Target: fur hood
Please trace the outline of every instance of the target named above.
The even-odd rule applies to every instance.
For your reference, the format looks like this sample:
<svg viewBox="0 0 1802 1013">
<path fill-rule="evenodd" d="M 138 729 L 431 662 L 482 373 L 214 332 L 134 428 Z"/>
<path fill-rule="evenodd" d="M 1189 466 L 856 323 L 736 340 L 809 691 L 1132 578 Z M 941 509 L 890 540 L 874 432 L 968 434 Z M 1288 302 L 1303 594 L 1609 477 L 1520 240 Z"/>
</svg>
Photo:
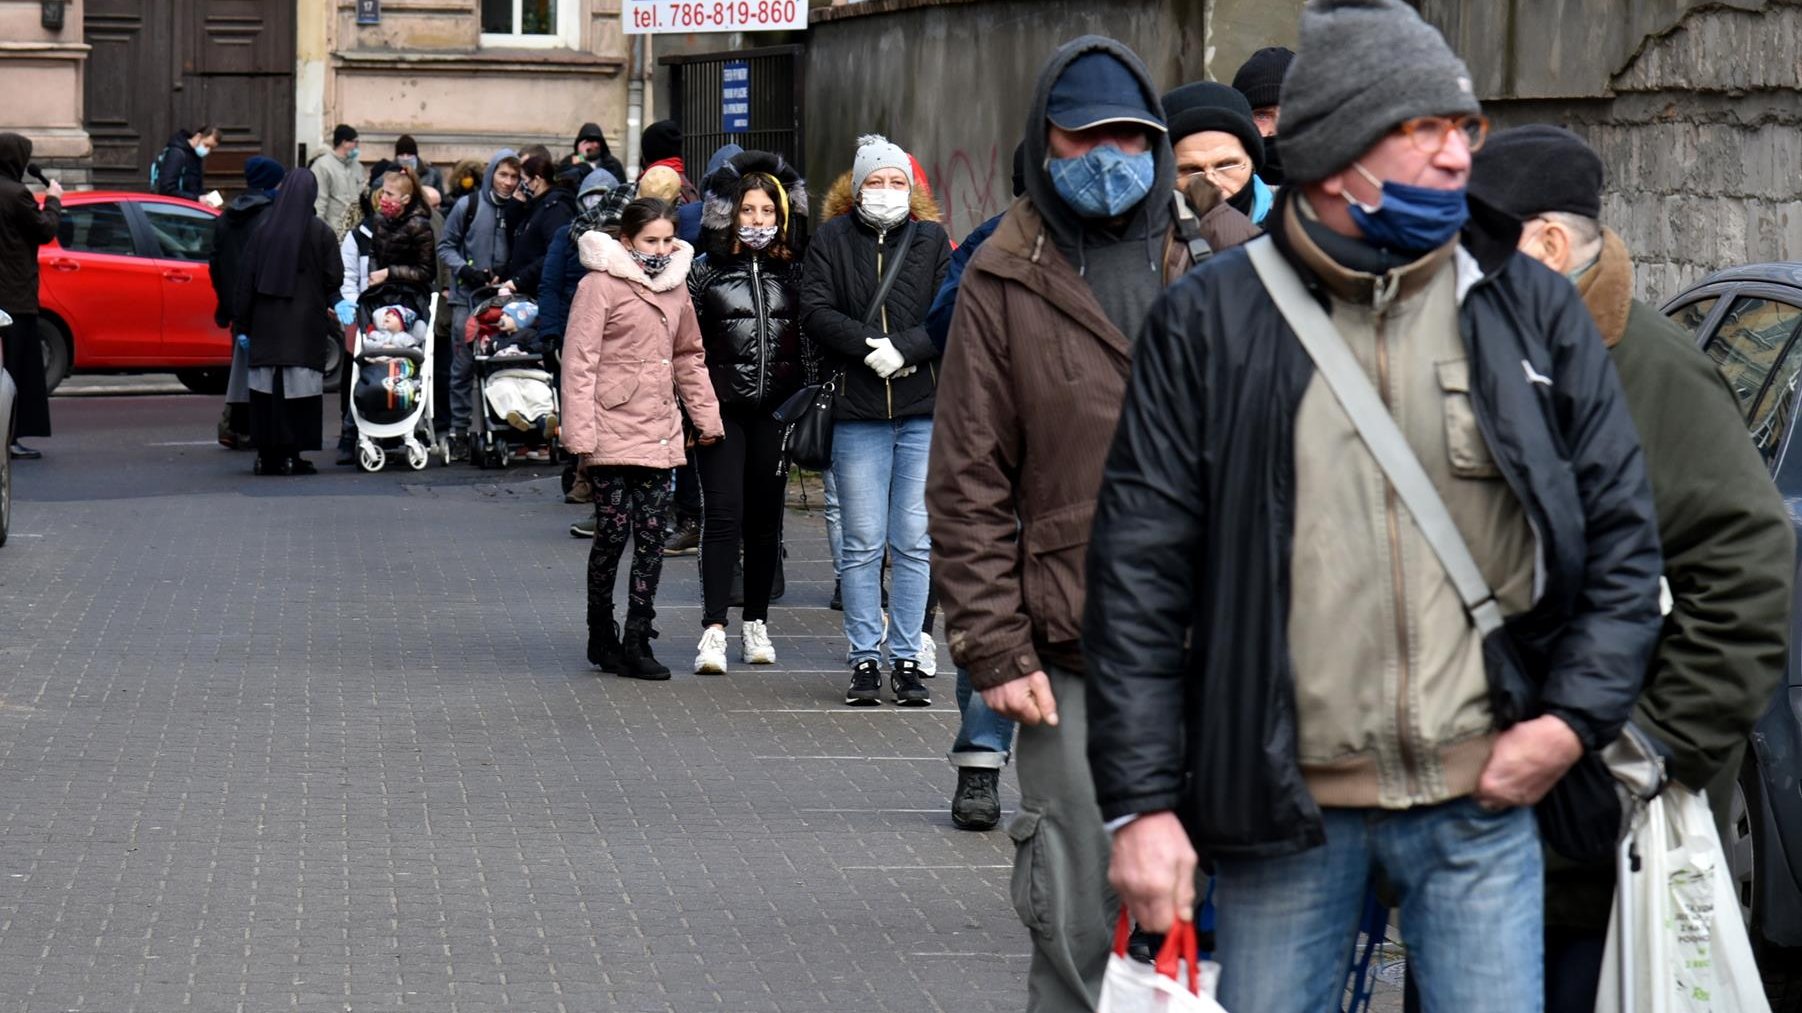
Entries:
<svg viewBox="0 0 1802 1013">
<path fill-rule="evenodd" d="M 693 247 L 677 239 L 670 264 L 653 279 L 647 276 L 620 241 L 599 230 L 593 230 L 582 235 L 578 241 L 579 256 L 583 266 L 592 271 L 602 271 L 620 279 L 638 284 L 655 293 L 665 292 L 685 285 L 694 255 Z"/>
<path fill-rule="evenodd" d="M 808 217 L 810 204 L 805 179 L 779 155 L 756 151 L 746 151 L 733 156 L 703 181 L 704 205 L 702 227 L 708 230 L 725 230 L 731 228 L 737 208 L 732 195 L 744 174 L 763 173 L 775 178 L 787 193 L 789 204 L 788 223 Z"/>
<path fill-rule="evenodd" d="M 846 171 L 833 185 L 827 194 L 824 205 L 824 220 L 829 220 L 852 212 L 855 207 L 851 171 Z M 942 218 L 941 206 L 920 186 L 916 185 L 911 192 L 911 214 L 914 219 L 925 221 L 940 222 Z"/>
</svg>

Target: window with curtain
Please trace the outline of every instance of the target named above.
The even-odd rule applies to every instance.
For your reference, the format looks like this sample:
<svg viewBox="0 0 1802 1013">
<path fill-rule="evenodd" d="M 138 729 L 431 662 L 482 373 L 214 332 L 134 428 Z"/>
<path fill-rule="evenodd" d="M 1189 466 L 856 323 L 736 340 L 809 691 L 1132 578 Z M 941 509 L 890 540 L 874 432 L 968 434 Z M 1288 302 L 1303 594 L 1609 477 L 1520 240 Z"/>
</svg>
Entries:
<svg viewBox="0 0 1802 1013">
<path fill-rule="evenodd" d="M 557 36 L 560 30 L 558 14 L 559 0 L 481 0 L 482 33 L 486 35 L 535 36 Z M 562 0 L 571 4 L 577 0 Z"/>
</svg>

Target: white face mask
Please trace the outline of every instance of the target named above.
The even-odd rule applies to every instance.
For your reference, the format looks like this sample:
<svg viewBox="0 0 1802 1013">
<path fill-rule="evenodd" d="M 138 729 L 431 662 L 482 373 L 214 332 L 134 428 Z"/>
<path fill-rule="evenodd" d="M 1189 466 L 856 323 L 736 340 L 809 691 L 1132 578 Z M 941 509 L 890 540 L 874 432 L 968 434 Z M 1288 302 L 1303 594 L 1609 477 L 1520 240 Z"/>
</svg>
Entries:
<svg viewBox="0 0 1802 1013">
<path fill-rule="evenodd" d="M 209 145 L 203 143 L 195 146 L 194 150 L 197 156 L 203 158 L 207 157 L 212 149 Z"/>
<path fill-rule="evenodd" d="M 911 205 L 911 192 L 907 190 L 881 189 L 866 189 L 860 192 L 859 213 L 868 224 L 880 230 L 887 230 L 899 224 L 908 217 Z"/>
</svg>

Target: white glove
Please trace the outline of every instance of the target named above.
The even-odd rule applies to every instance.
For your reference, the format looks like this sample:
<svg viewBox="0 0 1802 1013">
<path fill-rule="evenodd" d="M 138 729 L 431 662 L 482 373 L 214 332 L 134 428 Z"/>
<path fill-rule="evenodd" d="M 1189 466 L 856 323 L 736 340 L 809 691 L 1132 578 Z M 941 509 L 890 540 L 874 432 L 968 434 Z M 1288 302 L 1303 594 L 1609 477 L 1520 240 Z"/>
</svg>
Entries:
<svg viewBox="0 0 1802 1013">
<path fill-rule="evenodd" d="M 906 365 L 904 357 L 887 337 L 866 339 L 866 344 L 874 350 L 864 358 L 864 363 L 884 379 L 889 379 Z"/>
<path fill-rule="evenodd" d="M 917 372 L 918 367 L 910 365 L 905 367 L 894 374 L 890 379 L 901 379 L 912 375 Z"/>
</svg>

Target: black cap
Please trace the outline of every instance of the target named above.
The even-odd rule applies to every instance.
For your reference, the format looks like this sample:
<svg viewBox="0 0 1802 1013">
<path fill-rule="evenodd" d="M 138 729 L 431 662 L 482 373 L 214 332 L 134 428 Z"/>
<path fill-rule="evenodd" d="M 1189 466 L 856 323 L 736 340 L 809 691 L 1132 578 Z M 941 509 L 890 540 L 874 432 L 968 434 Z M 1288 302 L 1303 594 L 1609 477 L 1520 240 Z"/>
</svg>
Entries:
<svg viewBox="0 0 1802 1013">
<path fill-rule="evenodd" d="M 416 141 L 410 134 L 402 134 L 396 140 L 394 146 L 394 152 L 396 156 L 409 155 L 418 156 L 418 147 Z"/>
<path fill-rule="evenodd" d="M 348 141 L 356 141 L 359 136 L 358 132 L 352 127 L 346 124 L 339 124 L 334 127 L 332 138 L 332 146 L 336 147 Z"/>
<path fill-rule="evenodd" d="M 1182 85 L 1161 97 L 1172 143 L 1203 131 L 1218 131 L 1231 134 L 1239 140 L 1252 161 L 1255 171 L 1263 167 L 1265 160 L 1264 145 L 1252 117 L 1252 107 L 1244 96 L 1234 88 L 1217 82 L 1204 81 Z"/>
<path fill-rule="evenodd" d="M 641 140 L 641 157 L 643 164 L 647 166 L 666 159 L 681 156 L 683 147 L 683 132 L 675 120 L 663 120 L 652 123 L 644 130 Z"/>
<path fill-rule="evenodd" d="M 1257 51 L 1241 66 L 1233 78 L 1232 87 L 1241 93 L 1253 109 L 1270 107 L 1279 105 L 1283 79 L 1295 55 L 1288 47 L 1272 46 Z"/>
<path fill-rule="evenodd" d="M 1108 123 L 1121 122 L 1135 123 L 1162 132 L 1166 129 L 1160 110 L 1151 108 L 1138 77 L 1119 59 L 1109 52 L 1093 51 L 1077 58 L 1067 66 L 1052 88 L 1047 101 L 1047 118 L 1055 126 L 1067 131 L 1078 131 Z"/>
<path fill-rule="evenodd" d="M 1474 157 L 1468 188 L 1470 194 L 1486 204 L 1522 221 L 1547 212 L 1562 212 L 1599 220 L 1605 172 L 1602 160 L 1582 138 L 1565 128 L 1547 124 L 1534 124 L 1492 133 Z"/>
</svg>

